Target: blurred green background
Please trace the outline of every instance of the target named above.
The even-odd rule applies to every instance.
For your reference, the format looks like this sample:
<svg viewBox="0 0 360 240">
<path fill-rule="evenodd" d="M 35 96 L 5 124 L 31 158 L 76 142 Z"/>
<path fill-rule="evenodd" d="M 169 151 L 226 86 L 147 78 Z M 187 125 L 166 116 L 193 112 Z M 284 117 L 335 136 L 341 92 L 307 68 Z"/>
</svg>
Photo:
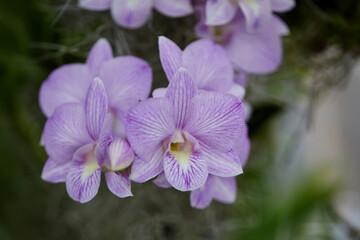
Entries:
<svg viewBox="0 0 360 240">
<path fill-rule="evenodd" d="M 213 202 L 209 208 L 200 211 L 190 207 L 189 194 L 169 189 L 160 189 L 150 182 L 142 185 L 133 183 L 134 198 L 118 199 L 102 184 L 98 197 L 86 204 L 80 204 L 68 198 L 64 184 L 51 184 L 41 180 L 41 171 L 46 159 L 46 153 L 39 143 L 45 121 L 38 104 L 38 92 L 41 84 L 52 70 L 66 63 L 83 62 L 92 45 L 101 37 L 106 37 L 112 45 L 116 55 L 132 54 L 148 60 L 154 71 L 154 88 L 166 86 L 167 82 L 159 61 L 157 45 L 157 36 L 165 35 L 184 47 L 195 39 L 192 28 L 196 18 L 169 19 L 155 12 L 150 22 L 139 31 L 124 30 L 114 24 L 108 12 L 94 12 L 78 9 L 76 1 L 40 0 L 12 0 L 0 2 L 0 163 L 0 239 L 239 239 L 243 240 L 302 239 L 359 239 L 359 231 L 338 215 L 333 203 L 334 197 L 341 187 L 341 182 L 330 177 L 326 168 L 307 168 L 294 160 L 303 133 L 311 128 L 313 116 L 317 103 L 325 93 L 341 87 L 360 52 L 360 5 L 358 0 L 310 0 L 298 1 L 295 9 L 281 16 L 289 25 L 292 34 L 284 39 L 284 63 L 277 73 L 267 76 L 251 76 L 246 99 L 252 104 L 253 113 L 249 123 L 252 146 L 250 159 L 243 175 L 238 177 L 239 191 L 236 203 L 229 205 Z M 321 74 L 324 69 L 334 69 L 335 65 L 339 67 L 325 77 Z M 291 128 L 282 128 L 283 139 L 277 131 L 290 122 Z M 295 118 L 288 118 L 295 111 L 301 118 Z M 299 110 L 298 103 L 306 105 Z"/>
</svg>

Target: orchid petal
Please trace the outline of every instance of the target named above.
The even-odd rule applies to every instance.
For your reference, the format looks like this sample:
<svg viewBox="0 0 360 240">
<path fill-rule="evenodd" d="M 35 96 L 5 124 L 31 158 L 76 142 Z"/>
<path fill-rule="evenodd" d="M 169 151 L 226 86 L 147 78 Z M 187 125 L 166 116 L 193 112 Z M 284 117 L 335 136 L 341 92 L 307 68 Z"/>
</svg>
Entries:
<svg viewBox="0 0 360 240">
<path fill-rule="evenodd" d="M 61 106 L 57 108 L 52 116 L 48 120 L 45 125 L 44 132 L 44 145 L 47 152 L 50 157 L 55 161 L 59 163 L 63 163 L 72 159 L 73 155 L 78 148 L 83 145 L 89 143 L 93 141 L 90 136 L 86 127 L 85 115 L 83 106 L 79 104 L 75 103 L 69 103 Z"/>
<path fill-rule="evenodd" d="M 116 137 L 110 144 L 107 150 L 107 157 L 105 161 L 104 167 L 108 170 L 113 171 L 119 171 L 129 167 L 134 160 L 135 159 L 135 155 L 132 149 L 129 144 L 128 140 L 122 137 Z"/>
<path fill-rule="evenodd" d="M 210 189 L 207 187 L 207 183 L 205 183 L 204 186 L 203 186 L 198 189 L 191 192 L 190 198 L 191 206 L 198 209 L 203 209 L 209 206 L 212 201 L 212 197 Z M 209 175 L 207 182 L 208 182 L 212 175 Z"/>
<path fill-rule="evenodd" d="M 245 88 L 246 88 L 248 80 L 248 77 L 246 73 L 242 71 L 239 72 L 239 73 L 235 75 L 234 80 L 235 82 Z"/>
<path fill-rule="evenodd" d="M 160 59 L 164 70 L 167 77 L 169 81 L 171 81 L 174 75 L 181 66 L 182 64 L 182 60 L 181 58 L 182 54 L 182 50 L 173 42 L 169 39 L 165 37 L 161 36 L 160 38 L 159 36 L 159 49 Z"/>
<path fill-rule="evenodd" d="M 69 169 L 66 181 L 66 188 L 68 193 L 70 197 L 76 201 L 83 203 L 90 201 L 97 193 L 100 185 L 100 179 L 101 171 L 96 159 L 94 152 L 94 144 L 88 144 L 78 149 L 74 155 L 73 164 Z"/>
<path fill-rule="evenodd" d="M 112 141 L 113 140 L 112 133 L 112 117 L 111 113 L 107 113 L 105 117 L 99 137 L 97 146 L 96 147 L 95 151 L 99 166 L 102 166 L 104 161 L 108 156 L 107 155 L 107 150 L 109 145 Z"/>
<path fill-rule="evenodd" d="M 285 12 L 290 10 L 294 8 L 295 6 L 295 0 L 271 0 L 271 2 L 272 10 L 278 12 Z"/>
<path fill-rule="evenodd" d="M 109 99 L 109 107 L 111 111 L 124 113 L 131 107 L 140 101 L 146 100 L 151 90 L 152 78 L 152 70 L 148 63 L 139 58 L 131 56 L 123 56 L 121 57 L 117 57 L 106 62 L 102 66 L 99 76 L 103 82 Z"/>
<path fill-rule="evenodd" d="M 243 173 L 243 171 L 238 154 L 233 150 L 229 150 L 229 151 L 224 153 L 217 151 L 215 151 L 210 147 L 200 142 L 201 149 L 203 153 L 203 156 L 206 161 L 208 168 L 209 173 L 217 176 L 226 177 L 230 177 L 238 175 L 242 173 Z"/>
<path fill-rule="evenodd" d="M 244 132 L 241 139 L 236 143 L 234 149 L 238 155 L 242 166 L 243 168 L 246 164 L 250 153 L 250 151 L 251 144 L 248 136 L 248 128 L 246 124 L 244 130 Z"/>
<path fill-rule="evenodd" d="M 46 80 L 42 85 L 40 90 L 39 99 L 40 105 L 43 112 L 47 117 L 51 116 L 57 107 L 63 104 L 72 102 L 84 104 L 86 95 L 89 86 L 91 82 L 92 77 L 89 70 L 87 66 L 83 64 L 69 64 L 58 68 L 52 72 Z"/>
<path fill-rule="evenodd" d="M 235 141 L 239 139 L 242 133 L 244 124 L 244 111 L 241 102 L 233 96 L 219 92 L 199 91 L 199 93 L 193 98 L 191 106 L 189 110 L 189 117 L 184 130 L 188 132 L 199 141 L 216 150 L 219 150 L 225 152 L 233 148 Z"/>
<path fill-rule="evenodd" d="M 259 74 L 265 74 L 270 73 L 276 70 L 281 62 L 282 58 L 282 46 L 281 39 L 278 32 L 274 31 L 273 25 L 271 22 L 266 28 L 254 33 L 248 33 L 243 25 L 239 24 L 237 26 L 231 41 L 227 44 L 226 49 L 228 54 L 235 66 L 235 67 L 248 73 Z"/>
<path fill-rule="evenodd" d="M 211 26 L 222 25 L 229 23 L 234 17 L 236 13 L 237 7 L 237 6 L 232 3 L 228 0 L 210 0 L 206 2 L 206 24 Z"/>
<path fill-rule="evenodd" d="M 175 127 L 178 129 L 182 129 L 184 126 L 187 119 L 188 110 L 191 99 L 196 95 L 197 90 L 196 86 L 191 77 L 189 73 L 184 69 L 180 68 L 175 74 L 167 89 L 166 97 L 172 101 L 175 118 Z"/>
<path fill-rule="evenodd" d="M 88 91 L 85 106 L 86 113 L 85 111 L 86 118 L 87 128 L 91 136 L 94 140 L 98 139 L 105 117 L 108 111 L 108 102 L 107 95 L 103 83 L 100 78 L 95 78 L 92 82 Z"/>
<path fill-rule="evenodd" d="M 271 24 L 271 28 L 280 35 L 283 36 L 289 35 L 290 31 L 286 23 L 279 17 L 275 15 L 273 15 L 273 21 L 269 24 Z"/>
<path fill-rule="evenodd" d="M 230 88 L 233 81 L 234 76 L 234 72 L 232 64 L 227 55 L 226 51 L 219 45 L 211 41 L 206 39 L 202 39 L 194 42 L 187 46 L 183 52 L 182 59 L 183 67 L 191 73 L 194 81 L 199 89 L 219 91 L 227 92 Z"/>
<path fill-rule="evenodd" d="M 101 67 L 104 62 L 113 58 L 113 55 L 111 47 L 109 43 L 105 38 L 98 40 L 92 48 L 88 56 L 86 63 L 88 65 L 89 69 L 94 77 L 98 77 L 99 73 Z"/>
<path fill-rule="evenodd" d="M 159 174 L 155 180 L 152 181 L 159 187 L 164 188 L 171 188 L 172 186 L 168 181 L 166 178 L 165 173 L 163 172 Z"/>
<path fill-rule="evenodd" d="M 184 146 L 184 150 L 172 149 L 172 144 L 176 144 L 173 138 L 165 154 L 164 163 L 164 172 L 169 183 L 175 188 L 181 191 L 191 191 L 196 189 L 202 186 L 206 181 L 208 174 L 208 170 L 206 164 L 206 162 L 203 158 L 198 144 L 196 140 L 190 135 L 184 132 L 185 139 Z"/>
<path fill-rule="evenodd" d="M 246 27 L 248 32 L 254 32 L 261 29 L 267 25 L 271 18 L 271 0 L 238 0 L 239 4 L 240 7 L 245 17 L 246 21 Z"/>
<path fill-rule="evenodd" d="M 246 92 L 245 88 L 239 84 L 235 83 L 233 83 L 232 86 L 228 92 L 228 94 L 230 94 L 234 96 L 240 100 L 241 101 L 243 100 Z"/>
<path fill-rule="evenodd" d="M 137 182 L 142 183 L 147 181 L 155 177 L 160 174 L 163 170 L 164 150 L 161 148 L 156 151 L 156 152 L 151 160 L 146 162 L 141 159 L 137 157 L 135 159 L 132 165 L 130 177 L 131 180 Z"/>
<path fill-rule="evenodd" d="M 234 177 L 226 177 L 228 178 L 213 176 L 213 180 L 211 182 L 211 186 L 208 186 L 212 188 L 212 195 L 215 200 L 225 203 L 234 203 L 236 199 L 237 193 L 237 187 L 236 178 Z"/>
<path fill-rule="evenodd" d="M 112 2 L 111 12 L 113 17 L 116 23 L 123 27 L 133 29 L 138 28 L 145 24 L 150 17 L 153 4 L 152 0 L 116 0 Z"/>
<path fill-rule="evenodd" d="M 173 108 L 171 102 L 164 98 L 156 98 L 154 99 L 149 99 L 136 105 L 125 114 L 125 125 L 127 137 L 135 153 L 144 161 L 148 162 L 154 157 L 156 153 L 162 146 L 164 141 L 174 133 L 175 129 L 173 115 Z"/>
<path fill-rule="evenodd" d="M 111 192 L 117 196 L 121 198 L 129 197 L 134 195 L 131 192 L 131 183 L 129 179 L 129 175 L 127 174 L 123 174 L 119 172 L 106 172 L 105 175 L 108 187 Z"/>
<path fill-rule="evenodd" d="M 65 182 L 68 171 L 69 166 L 71 166 L 71 162 L 62 163 L 58 163 L 49 158 L 46 162 L 44 167 L 42 171 L 41 178 L 44 180 L 48 182 L 54 183 Z"/>
<path fill-rule="evenodd" d="M 152 94 L 153 98 L 161 98 L 166 96 L 167 88 L 158 88 L 154 90 Z"/>
<path fill-rule="evenodd" d="M 193 11 L 191 0 L 171 0 L 173 1 L 165 0 L 154 0 L 154 5 L 155 9 L 164 15 L 170 17 L 182 17 L 191 14 Z"/>
<path fill-rule="evenodd" d="M 90 10 L 96 11 L 100 11 L 109 9 L 111 5 L 111 1 L 113 0 L 79 0 L 79 7 Z"/>
</svg>

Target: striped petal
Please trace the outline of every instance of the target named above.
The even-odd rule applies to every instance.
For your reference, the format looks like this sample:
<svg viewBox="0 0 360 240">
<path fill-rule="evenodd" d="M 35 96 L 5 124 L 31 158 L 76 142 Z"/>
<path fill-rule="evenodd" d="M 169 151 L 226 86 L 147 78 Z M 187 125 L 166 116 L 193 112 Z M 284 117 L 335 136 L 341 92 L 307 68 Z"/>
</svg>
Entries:
<svg viewBox="0 0 360 240">
<path fill-rule="evenodd" d="M 236 140 L 239 139 L 242 133 L 244 124 L 244 113 L 242 105 L 238 99 L 231 95 L 218 92 L 203 91 L 199 92 L 192 100 L 192 104 L 189 110 L 189 118 L 184 129 L 197 139 L 199 141 L 214 149 L 222 152 L 226 152 L 233 148 Z"/>
<path fill-rule="evenodd" d="M 108 111 L 108 101 L 106 91 L 101 79 L 95 78 L 92 82 L 88 91 L 85 106 L 85 111 L 87 127 L 89 133 L 94 140 L 98 140 L 104 121 L 106 115 Z"/>
<path fill-rule="evenodd" d="M 196 140 L 190 135 L 186 133 L 183 133 L 183 139 L 174 136 L 169 144 L 168 148 L 165 154 L 164 165 L 164 172 L 169 183 L 175 188 L 181 191 L 191 191 L 196 189 L 202 186 L 205 182 L 207 178 L 208 174 L 208 170 L 206 164 L 206 162 L 203 158 L 198 144 Z"/>
<path fill-rule="evenodd" d="M 136 105 L 125 114 L 125 123 L 126 135 L 134 151 L 143 161 L 148 162 L 153 160 L 159 149 L 161 149 L 165 140 L 172 135 L 175 131 L 173 112 L 173 107 L 170 101 L 165 98 L 152 98 L 154 99 L 149 99 Z"/>
<path fill-rule="evenodd" d="M 66 183 L 66 188 L 68 193 L 70 197 L 76 201 L 83 203 L 90 201 L 97 193 L 100 185 L 100 180 L 101 170 L 97 162 L 94 151 L 94 144 L 89 144 L 82 147 L 75 153 L 73 161 L 74 161 L 73 165 L 69 168 L 69 172 L 67 176 Z"/>
<path fill-rule="evenodd" d="M 88 143 L 93 142 L 89 134 L 86 126 L 85 115 L 84 109 L 82 105 L 74 103 L 69 103 L 61 106 L 57 108 L 52 116 L 48 120 L 45 125 L 44 132 L 44 144 L 46 151 L 50 157 L 55 161 L 59 163 L 63 163 L 71 160 L 76 150 L 80 147 Z"/>
<path fill-rule="evenodd" d="M 117 196 L 121 198 L 129 197 L 134 195 L 131 192 L 131 183 L 129 179 L 129 175 L 127 174 L 123 174 L 119 172 L 106 172 L 105 175 L 108 187 L 111 192 Z"/>
<path fill-rule="evenodd" d="M 197 90 L 196 86 L 191 77 L 189 73 L 184 68 L 180 68 L 175 74 L 172 79 L 170 83 L 166 93 L 166 97 L 173 103 L 173 108 L 175 120 L 175 129 L 182 129 L 185 125 L 186 120 L 187 122 L 187 117 L 189 105 L 191 100 L 196 94 Z"/>
<path fill-rule="evenodd" d="M 174 75 L 181 66 L 182 64 L 182 50 L 173 42 L 169 39 L 163 36 L 161 36 L 158 41 L 160 58 L 163 68 L 167 77 L 169 81 L 171 81 Z"/>
<path fill-rule="evenodd" d="M 62 163 L 58 163 L 49 158 L 46 162 L 44 167 L 42 171 L 41 178 L 46 181 L 49 182 L 54 183 L 65 182 L 68 171 L 68 169 L 71 165 L 71 162 Z"/>
</svg>

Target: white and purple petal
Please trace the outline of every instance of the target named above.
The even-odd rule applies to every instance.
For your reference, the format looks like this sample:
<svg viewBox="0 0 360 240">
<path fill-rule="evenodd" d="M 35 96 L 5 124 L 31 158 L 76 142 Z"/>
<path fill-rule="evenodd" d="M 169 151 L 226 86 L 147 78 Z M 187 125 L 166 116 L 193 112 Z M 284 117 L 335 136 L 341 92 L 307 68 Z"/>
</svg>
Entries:
<svg viewBox="0 0 360 240">
<path fill-rule="evenodd" d="M 108 101 L 107 96 L 103 82 L 98 78 L 94 78 L 89 88 L 86 99 L 85 108 L 85 112 L 87 127 L 89 133 L 94 141 L 98 140 L 103 124 L 106 115 L 108 111 Z"/>
<path fill-rule="evenodd" d="M 105 175 L 108 187 L 111 192 L 117 196 L 121 198 L 123 198 L 133 196 L 131 192 L 131 183 L 129 179 L 129 174 L 125 174 L 118 172 L 113 172 L 109 171 L 111 172 L 106 172 Z"/>
<path fill-rule="evenodd" d="M 43 112 L 47 117 L 51 116 L 56 108 L 61 105 L 67 103 L 73 102 L 77 103 L 84 104 L 87 91 L 92 79 L 92 76 L 90 72 L 88 67 L 84 64 L 69 64 L 58 68 L 52 72 L 46 80 L 42 85 L 40 90 L 39 97 L 40 106 Z"/>
<path fill-rule="evenodd" d="M 73 163 L 69 170 L 66 181 L 66 188 L 68 193 L 70 197 L 76 201 L 83 203 L 90 201 L 97 193 L 100 185 L 100 180 L 101 170 L 97 162 L 94 152 L 94 144 L 87 144 L 79 149 L 74 155 Z"/>
<path fill-rule="evenodd" d="M 172 79 L 169 85 L 166 93 L 166 97 L 172 102 L 175 120 L 175 129 L 182 129 L 185 125 L 187 120 L 188 110 L 190 103 L 191 99 L 195 96 L 197 92 L 197 88 L 190 75 L 184 68 L 180 68 L 175 74 Z"/>
<path fill-rule="evenodd" d="M 212 197 L 216 200 L 225 203 L 231 203 L 235 202 L 237 194 L 237 187 L 236 178 L 234 177 L 225 177 L 227 178 L 222 177 L 212 176 L 211 186 L 210 184 L 208 188 L 212 188 Z"/>
<path fill-rule="evenodd" d="M 271 6 L 273 11 L 280 12 L 285 12 L 290 10 L 295 7 L 295 0 L 271 0 Z"/>
<path fill-rule="evenodd" d="M 164 188 L 171 188 L 172 186 L 168 181 L 166 177 L 164 172 L 163 172 L 159 174 L 155 180 L 152 181 L 159 187 Z"/>
<path fill-rule="evenodd" d="M 241 165 L 239 156 L 236 151 L 232 150 L 232 149 L 227 152 L 221 152 L 214 150 L 210 147 L 200 142 L 201 149 L 203 154 L 203 157 L 206 161 L 208 168 L 209 173 L 217 176 L 226 177 L 230 177 L 238 175 L 244 172 Z"/>
<path fill-rule="evenodd" d="M 244 125 L 244 111 L 241 102 L 235 97 L 231 95 L 218 92 L 202 91 L 198 93 L 192 100 L 192 103 L 189 109 L 189 117 L 184 130 L 188 132 L 199 141 L 214 149 L 223 152 L 229 151 L 240 137 L 242 133 Z"/>
<path fill-rule="evenodd" d="M 82 105 L 75 103 L 67 103 L 57 108 L 52 116 L 48 120 L 45 125 L 44 132 L 44 144 L 46 151 L 50 157 L 55 161 L 59 163 L 63 163 L 72 159 L 75 152 L 78 148 L 88 143 L 93 142 L 88 132 L 86 125 L 84 108 Z"/>
<path fill-rule="evenodd" d="M 248 33 L 243 23 L 238 23 L 234 29 L 234 34 L 230 41 L 227 44 L 225 48 L 235 67 L 240 70 L 250 73 L 257 74 L 266 74 L 275 71 L 280 65 L 282 58 L 282 42 L 278 31 L 274 31 L 274 27 L 273 23 L 269 23 L 267 27 L 254 33 Z M 270 21 L 274 21 L 272 17 Z"/>
<path fill-rule="evenodd" d="M 176 142 L 176 137 L 175 135 L 169 144 L 168 143 L 168 148 L 165 154 L 164 165 L 164 172 L 167 179 L 170 184 L 175 188 L 181 191 L 191 191 L 197 189 L 203 185 L 207 179 L 208 173 L 206 162 L 203 157 L 198 142 L 189 134 L 184 132 L 184 141 Z"/>
<path fill-rule="evenodd" d="M 171 0 L 173 1 L 165 0 L 154 0 L 154 5 L 155 9 L 164 15 L 168 16 L 169 17 L 182 17 L 191 14 L 193 11 L 191 0 Z"/>
<path fill-rule="evenodd" d="M 184 50 L 182 56 L 183 67 L 190 72 L 192 76 L 194 81 L 199 89 L 218 91 L 227 92 L 230 88 L 233 82 L 234 74 L 233 66 L 227 55 L 226 51 L 219 45 L 211 41 L 206 39 L 202 39 L 194 42 L 187 46 Z"/>
<path fill-rule="evenodd" d="M 112 0 L 79 0 L 79 7 L 90 10 L 97 11 L 101 11 L 109 9 L 111 5 Z"/>
<path fill-rule="evenodd" d="M 139 103 L 128 111 L 125 115 L 125 120 L 126 135 L 134 151 L 143 161 L 148 162 L 153 159 L 159 149 L 162 149 L 162 146 L 166 139 L 170 137 L 175 131 L 173 107 L 172 103 L 166 98 L 153 98 Z"/>
<path fill-rule="evenodd" d="M 167 77 L 169 81 L 171 81 L 174 75 L 181 66 L 182 64 L 182 52 L 180 48 L 173 42 L 169 39 L 163 36 L 162 36 L 160 37 L 159 38 L 159 51 L 161 63 Z"/>
<path fill-rule="evenodd" d="M 131 56 L 120 56 L 122 57 L 117 57 L 108 61 L 103 64 L 99 76 L 103 82 L 108 96 L 110 111 L 121 112 L 122 114 L 137 103 L 146 99 L 150 92 L 152 81 L 152 70 L 148 63 L 139 58 Z"/>
<path fill-rule="evenodd" d="M 107 156 L 103 167 L 108 170 L 111 171 L 118 171 L 123 170 L 130 166 L 134 160 L 135 159 L 135 155 L 127 139 L 122 137 L 116 137 L 110 144 L 107 149 Z"/>
<path fill-rule="evenodd" d="M 208 186 L 208 183 L 211 177 L 209 174 L 207 182 L 201 187 L 191 192 L 190 197 L 190 202 L 192 207 L 199 209 L 203 209 L 209 206 L 212 201 L 212 194 L 211 190 Z"/>
<path fill-rule="evenodd" d="M 111 8 L 111 13 L 116 23 L 123 27 L 133 29 L 138 28 L 144 25 L 149 18 L 150 18 L 153 5 L 153 0 L 113 0 Z"/>
<path fill-rule="evenodd" d="M 238 7 L 229 0 L 208 0 L 206 3 L 206 24 L 212 26 L 223 25 L 229 23 L 234 17 L 236 13 L 237 8 Z"/>
<path fill-rule="evenodd" d="M 63 163 L 60 163 L 53 161 L 50 157 L 46 162 L 42 171 L 41 178 L 46 181 L 49 182 L 54 183 L 65 182 L 68 171 L 69 166 L 71 166 L 71 161 Z"/>
<path fill-rule="evenodd" d="M 163 171 L 164 167 L 163 168 L 164 156 L 164 151 L 161 147 L 152 157 L 153 158 L 148 161 L 144 161 L 138 157 L 136 157 L 132 165 L 131 170 L 130 179 L 133 181 L 141 183 L 145 182 L 157 176 Z"/>
<path fill-rule="evenodd" d="M 111 47 L 109 43 L 106 39 L 103 38 L 98 40 L 92 48 L 88 56 L 86 63 L 88 65 L 89 69 L 93 76 L 94 77 L 98 77 L 99 73 L 101 67 L 104 62 L 113 58 L 113 55 Z"/>
<path fill-rule="evenodd" d="M 246 21 L 246 28 L 249 33 L 254 32 L 260 30 L 265 27 L 268 23 L 270 21 L 272 12 L 271 11 L 271 0 L 238 0 L 240 8 L 241 8 L 243 14 L 244 14 Z"/>
</svg>

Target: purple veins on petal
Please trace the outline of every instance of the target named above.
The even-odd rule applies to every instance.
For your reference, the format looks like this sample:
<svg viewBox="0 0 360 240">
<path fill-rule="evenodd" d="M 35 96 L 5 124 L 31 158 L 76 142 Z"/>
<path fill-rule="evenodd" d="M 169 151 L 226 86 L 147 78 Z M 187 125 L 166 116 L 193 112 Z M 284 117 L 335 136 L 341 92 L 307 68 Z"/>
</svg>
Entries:
<svg viewBox="0 0 360 240">
<path fill-rule="evenodd" d="M 69 170 L 66 181 L 66 188 L 70 197 L 79 202 L 84 203 L 89 201 L 97 194 L 100 184 L 100 180 L 101 170 L 97 162 L 94 151 L 94 144 L 87 144 L 79 149 L 74 155 L 73 163 Z"/>
<path fill-rule="evenodd" d="M 177 189 L 181 191 L 189 191 L 194 190 L 198 188 L 205 183 L 208 173 L 207 169 L 206 162 L 202 157 L 202 154 L 199 146 L 196 140 L 192 136 L 185 132 L 179 136 L 175 133 L 171 141 L 168 145 L 168 149 L 165 154 L 164 165 L 164 171 L 167 179 L 172 186 Z"/>
</svg>

